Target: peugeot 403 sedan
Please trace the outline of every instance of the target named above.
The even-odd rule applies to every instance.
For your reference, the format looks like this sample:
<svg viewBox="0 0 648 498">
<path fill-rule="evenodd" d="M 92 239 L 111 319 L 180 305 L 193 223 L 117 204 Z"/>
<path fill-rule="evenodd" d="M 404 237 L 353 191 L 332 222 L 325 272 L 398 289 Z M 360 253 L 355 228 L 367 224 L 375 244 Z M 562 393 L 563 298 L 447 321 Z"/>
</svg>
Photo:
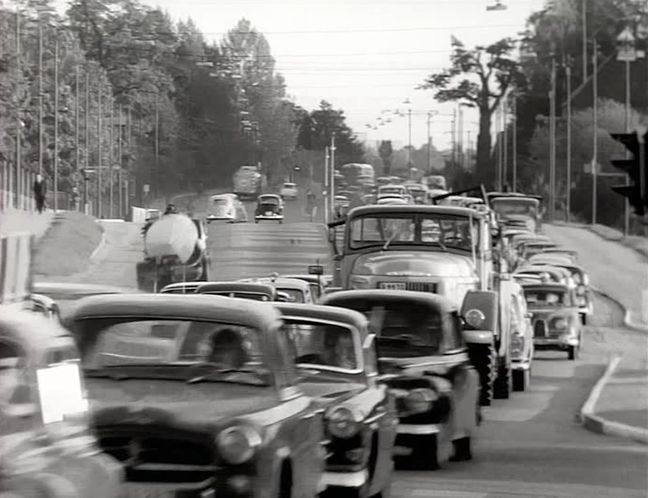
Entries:
<svg viewBox="0 0 648 498">
<path fill-rule="evenodd" d="M 293 364 L 278 344 L 281 315 L 269 304 L 216 296 L 145 294 L 85 299 L 79 306 L 68 324 L 79 344 L 94 424 L 102 449 L 124 464 L 129 492 L 147 491 L 149 496 L 198 496 L 271 498 L 290 496 L 311 497 L 322 491 L 322 473 L 324 468 L 323 427 L 316 407 L 297 385 L 297 377 Z"/>
<path fill-rule="evenodd" d="M 369 333 L 367 319 L 361 314 L 351 310 L 328 306 L 289 304 L 275 304 L 283 315 L 284 329 L 295 364 L 301 375 L 299 385 L 306 394 L 316 399 L 324 413 L 327 459 L 324 482 L 327 486 L 325 496 L 335 498 L 339 496 L 369 497 L 388 496 L 393 465 L 392 454 L 398 421 L 393 398 L 384 384 L 378 382 L 375 336 Z"/>
</svg>

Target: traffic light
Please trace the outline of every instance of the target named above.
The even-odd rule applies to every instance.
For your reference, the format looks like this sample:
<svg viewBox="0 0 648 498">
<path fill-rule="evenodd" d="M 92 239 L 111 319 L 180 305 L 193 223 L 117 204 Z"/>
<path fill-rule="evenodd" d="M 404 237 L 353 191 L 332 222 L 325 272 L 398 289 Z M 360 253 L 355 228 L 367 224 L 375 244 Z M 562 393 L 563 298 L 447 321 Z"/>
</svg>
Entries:
<svg viewBox="0 0 648 498">
<path fill-rule="evenodd" d="M 613 139 L 623 144 L 633 157 L 629 159 L 615 159 L 611 161 L 612 165 L 621 170 L 629 176 L 632 184 L 619 186 L 613 186 L 612 190 L 627 198 L 629 203 L 634 209 L 635 214 L 642 216 L 647 213 L 648 203 L 648 175 L 646 158 L 648 153 L 648 131 L 642 137 L 637 131 L 630 133 L 612 133 L 610 134 Z"/>
</svg>

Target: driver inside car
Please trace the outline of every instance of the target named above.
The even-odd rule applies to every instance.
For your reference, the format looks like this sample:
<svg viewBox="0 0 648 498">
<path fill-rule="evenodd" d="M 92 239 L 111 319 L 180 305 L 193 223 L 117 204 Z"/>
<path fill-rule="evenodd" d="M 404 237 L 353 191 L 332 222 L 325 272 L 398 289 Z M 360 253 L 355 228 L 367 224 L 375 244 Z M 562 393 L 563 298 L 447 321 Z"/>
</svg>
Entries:
<svg viewBox="0 0 648 498">
<path fill-rule="evenodd" d="M 353 369 L 356 367 L 354 346 L 351 334 L 333 329 L 328 331 L 325 337 L 325 346 L 326 362 L 328 365 L 335 366 L 346 369 Z"/>
<path fill-rule="evenodd" d="M 213 363 L 221 366 L 226 369 L 230 368 L 235 369 L 241 368 L 248 360 L 243 339 L 239 333 L 231 329 L 221 329 L 210 337 L 207 343 L 203 343 L 200 348 L 200 352 L 206 362 Z"/>
</svg>

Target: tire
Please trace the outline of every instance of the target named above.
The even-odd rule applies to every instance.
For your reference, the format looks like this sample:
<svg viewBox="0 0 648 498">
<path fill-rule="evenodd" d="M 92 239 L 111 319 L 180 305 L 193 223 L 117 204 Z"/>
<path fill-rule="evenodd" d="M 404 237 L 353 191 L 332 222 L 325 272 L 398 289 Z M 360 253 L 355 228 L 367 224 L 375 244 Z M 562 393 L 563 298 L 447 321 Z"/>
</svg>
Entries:
<svg viewBox="0 0 648 498">
<path fill-rule="evenodd" d="M 290 465 L 288 462 L 284 462 L 282 466 L 280 480 L 280 484 L 278 492 L 276 498 L 291 498 L 292 494 L 292 470 Z"/>
<path fill-rule="evenodd" d="M 467 461 L 472 459 L 471 438 L 469 437 L 465 437 L 453 441 L 453 446 L 454 452 L 450 460 L 454 462 L 459 461 Z"/>
<path fill-rule="evenodd" d="M 480 384 L 479 402 L 481 406 L 490 406 L 492 402 L 494 383 L 493 384 L 496 357 L 493 346 L 482 344 L 469 344 L 468 345 L 469 356 L 473 365 L 479 374 Z"/>
<path fill-rule="evenodd" d="M 413 451 L 410 457 L 411 467 L 422 470 L 436 470 L 440 468 L 438 436 L 436 433 L 431 435 L 421 437 L 413 449 Z"/>
<path fill-rule="evenodd" d="M 568 346 L 568 359 L 570 360 L 574 360 L 577 358 L 578 354 L 578 350 L 577 346 Z"/>
<path fill-rule="evenodd" d="M 521 392 L 526 390 L 530 382 L 530 370 L 512 370 L 512 383 L 513 391 Z"/>
<path fill-rule="evenodd" d="M 512 391 L 511 372 L 511 367 L 506 365 L 504 360 L 502 360 L 504 364 L 499 366 L 497 372 L 497 376 L 494 382 L 493 391 L 493 397 L 496 399 L 508 399 Z"/>
</svg>

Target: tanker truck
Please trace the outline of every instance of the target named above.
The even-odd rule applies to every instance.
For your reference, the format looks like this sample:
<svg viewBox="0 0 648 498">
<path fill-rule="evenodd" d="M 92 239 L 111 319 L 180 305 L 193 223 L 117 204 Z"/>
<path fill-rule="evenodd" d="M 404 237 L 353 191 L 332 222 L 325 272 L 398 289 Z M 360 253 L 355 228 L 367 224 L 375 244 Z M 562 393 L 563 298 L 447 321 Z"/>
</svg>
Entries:
<svg viewBox="0 0 648 498">
<path fill-rule="evenodd" d="M 151 292 L 156 292 L 170 283 L 198 281 L 208 281 L 209 259 L 206 244 L 207 236 L 202 222 L 182 214 L 166 214 L 149 225 L 143 232 L 145 260 L 137 264 L 138 289 Z"/>
</svg>

